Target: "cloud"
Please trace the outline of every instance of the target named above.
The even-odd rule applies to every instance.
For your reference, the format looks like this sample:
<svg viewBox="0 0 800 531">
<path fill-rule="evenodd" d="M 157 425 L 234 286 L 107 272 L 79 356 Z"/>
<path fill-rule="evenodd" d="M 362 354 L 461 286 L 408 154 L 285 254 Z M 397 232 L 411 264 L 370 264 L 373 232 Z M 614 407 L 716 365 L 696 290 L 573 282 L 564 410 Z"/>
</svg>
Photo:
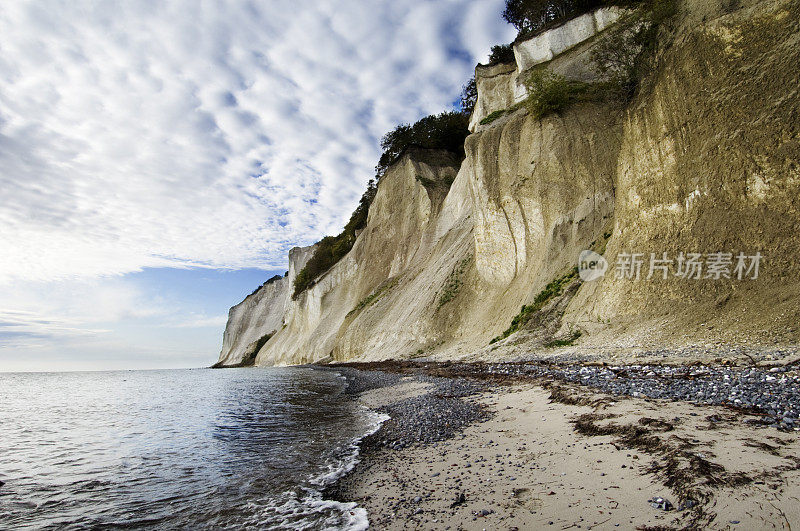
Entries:
<svg viewBox="0 0 800 531">
<path fill-rule="evenodd" d="M 228 319 L 227 315 L 210 316 L 200 315 L 191 315 L 186 319 L 178 322 L 168 323 L 162 325 L 174 328 L 197 328 L 212 327 L 220 331 L 226 324 Z"/>
<path fill-rule="evenodd" d="M 49 340 L 57 339 L 61 340 L 75 338 L 92 338 L 108 332 L 108 330 L 86 328 L 82 326 L 80 322 L 63 318 L 58 316 L 47 316 L 31 312 L 0 308 L 0 347 L 7 348 L 16 348 L 37 346 L 45 344 L 49 344 Z"/>
<path fill-rule="evenodd" d="M 146 293 L 129 281 L 121 278 L 112 278 L 65 282 L 18 282 L 0 291 L 0 347 L 12 347 L 17 348 L 59 344 L 65 341 L 72 342 L 93 343 L 112 332 L 115 325 L 122 322 L 149 319 L 161 319 L 178 312 L 174 303 Z"/>
<path fill-rule="evenodd" d="M 56 1 L 28 2 L 11 0 L 0 11 L 0 190 L 0 283 L 85 278 L 123 274 L 147 267 L 282 268 L 289 248 L 339 230 L 356 203 L 378 157 L 377 139 L 396 124 L 445 109 L 492 44 L 511 40 L 511 29 L 500 20 L 503 0 L 384 1 L 322 0 L 305 4 L 287 0 L 265 2 L 176 0 L 169 2 Z"/>
</svg>

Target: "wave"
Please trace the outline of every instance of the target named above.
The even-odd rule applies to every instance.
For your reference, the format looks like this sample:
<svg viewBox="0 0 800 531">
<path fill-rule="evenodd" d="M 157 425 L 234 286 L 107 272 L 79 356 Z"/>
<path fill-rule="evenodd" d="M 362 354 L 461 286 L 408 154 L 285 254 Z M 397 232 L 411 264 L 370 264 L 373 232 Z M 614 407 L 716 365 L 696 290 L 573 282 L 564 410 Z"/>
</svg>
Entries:
<svg viewBox="0 0 800 531">
<path fill-rule="evenodd" d="M 352 471 L 359 462 L 360 444 L 363 439 L 376 432 L 390 416 L 359 406 L 367 422 L 367 430 L 339 449 L 338 455 L 327 462 L 325 471 L 309 478 L 304 486 L 294 491 L 288 491 L 277 497 L 267 499 L 264 505 L 253 512 L 258 515 L 251 524 L 261 527 L 267 526 L 271 529 L 307 530 L 311 529 L 363 531 L 370 527 L 366 510 L 360 507 L 354 502 L 341 502 L 323 499 L 323 490 Z"/>
</svg>

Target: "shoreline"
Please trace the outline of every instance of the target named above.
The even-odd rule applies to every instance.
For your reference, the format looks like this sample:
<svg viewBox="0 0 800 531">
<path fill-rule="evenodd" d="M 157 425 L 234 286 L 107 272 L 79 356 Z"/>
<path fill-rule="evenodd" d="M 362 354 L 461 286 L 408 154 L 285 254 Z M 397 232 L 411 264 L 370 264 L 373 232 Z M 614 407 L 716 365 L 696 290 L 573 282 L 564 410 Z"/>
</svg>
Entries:
<svg viewBox="0 0 800 531">
<path fill-rule="evenodd" d="M 547 365 L 534 371 L 523 364 L 481 364 L 388 362 L 328 366 L 346 376 L 350 394 L 368 409 L 391 415 L 376 433 L 361 441 L 360 461 L 351 472 L 326 490 L 325 498 L 356 503 L 367 510 L 371 529 L 448 529 L 605 528 L 674 529 L 703 527 L 722 528 L 787 528 L 800 523 L 800 509 L 795 509 L 800 493 L 800 443 L 796 428 L 758 410 L 729 404 L 695 404 L 682 400 L 634 396 L 637 379 L 649 380 L 651 394 L 668 396 L 667 390 L 685 391 L 730 376 L 730 370 L 751 371 L 726 367 L 671 367 L 662 371 L 689 371 L 669 379 L 649 367 L 640 379 L 631 365 L 615 375 L 616 387 L 584 385 L 573 382 L 598 383 L 592 377 L 609 368 L 582 366 L 571 367 Z M 789 388 L 797 383 L 793 366 L 779 372 L 760 369 L 751 377 L 754 383 L 764 374 Z M 785 401 L 794 403 L 791 391 Z"/>
</svg>

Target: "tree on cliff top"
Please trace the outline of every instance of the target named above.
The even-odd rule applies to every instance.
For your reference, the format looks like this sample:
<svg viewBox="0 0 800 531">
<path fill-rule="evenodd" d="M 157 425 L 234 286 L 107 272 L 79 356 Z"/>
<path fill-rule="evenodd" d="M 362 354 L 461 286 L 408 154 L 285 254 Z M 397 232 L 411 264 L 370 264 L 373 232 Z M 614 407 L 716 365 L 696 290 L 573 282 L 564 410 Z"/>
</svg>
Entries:
<svg viewBox="0 0 800 531">
<path fill-rule="evenodd" d="M 469 134 L 468 126 L 469 120 L 469 114 L 457 111 L 448 111 L 435 115 L 431 115 L 423 118 L 412 125 L 406 124 L 401 124 L 384 136 L 381 141 L 382 154 L 376 167 L 376 173 L 379 180 L 388 169 L 407 148 L 414 146 L 429 149 L 439 149 L 451 152 L 463 158 L 464 154 L 464 140 Z"/>
<path fill-rule="evenodd" d="M 516 61 L 512 44 L 506 44 L 504 45 L 496 45 L 492 46 L 489 57 L 489 65 L 502 64 L 515 63 Z"/>
<path fill-rule="evenodd" d="M 471 116 L 477 102 L 477 91 L 476 78 L 473 76 L 462 88 L 462 92 L 460 96 L 460 111 L 467 116 Z"/>
</svg>

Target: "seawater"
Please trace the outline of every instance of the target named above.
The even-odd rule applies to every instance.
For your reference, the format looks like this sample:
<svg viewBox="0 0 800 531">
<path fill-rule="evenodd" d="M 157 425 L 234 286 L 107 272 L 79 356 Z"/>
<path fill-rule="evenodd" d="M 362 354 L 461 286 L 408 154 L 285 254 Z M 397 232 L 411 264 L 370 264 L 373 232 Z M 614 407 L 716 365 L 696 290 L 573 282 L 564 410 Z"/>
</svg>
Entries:
<svg viewBox="0 0 800 531">
<path fill-rule="evenodd" d="M 83 529 L 105 527 L 156 529 L 192 528 L 365 529 L 368 525 L 366 512 L 355 504 L 324 500 L 320 490 L 351 469 L 357 461 L 359 439 L 375 430 L 383 419 L 342 394 L 347 381 L 336 372 L 306 368 L 134 371 L 67 373 L 0 373 L 0 482 L 0 529 Z"/>
</svg>

